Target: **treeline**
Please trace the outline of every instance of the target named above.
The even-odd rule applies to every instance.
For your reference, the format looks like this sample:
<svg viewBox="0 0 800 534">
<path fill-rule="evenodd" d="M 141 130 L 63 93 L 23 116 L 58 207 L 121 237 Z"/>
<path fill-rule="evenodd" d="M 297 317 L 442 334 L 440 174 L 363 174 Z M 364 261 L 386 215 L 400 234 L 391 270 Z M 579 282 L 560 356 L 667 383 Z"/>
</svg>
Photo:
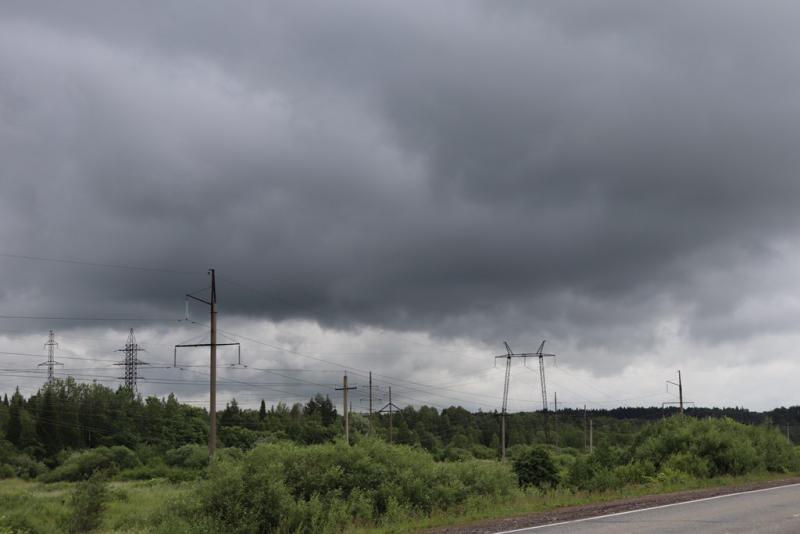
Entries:
<svg viewBox="0 0 800 534">
<path fill-rule="evenodd" d="M 0 531 L 24 532 L 83 531 L 88 523 L 105 529 L 110 518 L 103 510 L 103 499 L 126 499 L 104 489 L 106 482 L 143 480 L 185 489 L 182 497 L 167 502 L 154 496 L 160 508 L 145 519 L 137 516 L 143 532 L 340 532 L 359 527 L 386 527 L 435 515 L 488 513 L 511 500 L 558 498 L 570 503 L 585 502 L 593 494 L 637 487 L 646 492 L 670 491 L 743 476 L 768 477 L 800 471 L 799 451 L 786 438 L 783 424 L 797 424 L 797 408 L 782 409 L 763 414 L 739 410 L 692 409 L 686 417 L 645 408 L 602 411 L 562 410 L 556 414 L 518 413 L 508 416 L 509 462 L 499 462 L 500 418 L 497 413 L 473 412 L 460 408 L 407 407 L 391 414 L 351 414 L 351 445 L 343 440 L 342 417 L 329 397 L 318 395 L 304 403 L 245 409 L 232 401 L 219 414 L 219 447 L 212 462 L 207 453 L 208 413 L 202 408 L 181 404 L 174 396 L 140 399 L 127 390 L 67 381 L 55 381 L 28 398 L 17 392 L 0 400 L 0 477 L 76 483 L 68 514 L 61 499 L 49 513 L 29 513 L 35 506 L 13 507 L 28 497 L 0 498 Z M 54 513 L 63 516 L 58 528 L 42 526 Z"/>
<path fill-rule="evenodd" d="M 0 401 L 0 457 L 22 453 L 51 467 L 60 463 L 59 455 L 64 451 L 120 446 L 133 450 L 145 448 L 162 453 L 185 445 L 206 443 L 208 434 L 208 414 L 204 408 L 180 403 L 175 396 L 138 398 L 125 388 L 113 390 L 101 385 L 81 383 L 69 379 L 52 381 L 27 399 L 17 391 Z M 350 414 L 351 437 L 354 441 L 369 436 L 396 443 L 424 448 L 440 460 L 458 460 L 472 457 L 482 459 L 496 458 L 500 451 L 500 415 L 496 412 L 471 412 L 461 407 L 438 408 L 423 406 L 404 408 L 391 414 Z M 508 414 L 507 447 L 541 444 L 585 450 L 591 441 L 594 446 L 630 446 L 643 426 L 678 411 L 655 408 L 617 408 L 610 410 L 584 410 L 563 409 L 556 413 L 531 412 Z M 305 404 L 297 403 L 291 406 L 281 403 L 269 407 L 262 401 L 260 409 L 242 409 L 234 400 L 218 414 L 220 446 L 247 450 L 259 442 L 291 441 L 303 445 L 330 443 L 343 434 L 342 416 L 330 398 L 318 394 Z M 800 406 L 760 413 L 738 408 L 689 408 L 686 413 L 696 418 L 728 418 L 744 424 L 772 424 L 791 437 L 800 429 Z"/>
</svg>

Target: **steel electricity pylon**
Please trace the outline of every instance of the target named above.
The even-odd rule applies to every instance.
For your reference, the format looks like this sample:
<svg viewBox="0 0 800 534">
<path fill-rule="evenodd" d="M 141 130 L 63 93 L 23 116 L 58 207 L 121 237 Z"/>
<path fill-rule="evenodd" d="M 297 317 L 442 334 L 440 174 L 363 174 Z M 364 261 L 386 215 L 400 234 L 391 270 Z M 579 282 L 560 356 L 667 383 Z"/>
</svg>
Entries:
<svg viewBox="0 0 800 534">
<path fill-rule="evenodd" d="M 549 357 L 555 358 L 556 354 L 545 354 L 543 351 L 546 340 L 543 340 L 535 354 L 538 358 L 539 362 L 540 377 L 542 398 L 542 408 L 546 413 L 548 410 L 548 401 L 546 389 L 544 358 Z"/>
<path fill-rule="evenodd" d="M 53 330 L 49 330 L 49 339 L 44 345 L 48 350 L 48 360 L 37 365 L 40 366 L 47 366 L 47 384 L 51 383 L 54 379 L 54 366 L 63 364 L 54 360 L 54 351 L 58 344 L 55 340 L 55 335 Z"/>
<path fill-rule="evenodd" d="M 510 371 L 512 358 L 521 358 L 526 359 L 529 357 L 538 357 L 540 362 L 540 369 L 542 386 L 542 390 L 544 401 L 544 410 L 547 410 L 543 357 L 554 357 L 555 355 L 543 353 L 544 341 L 540 344 L 538 351 L 534 353 L 514 353 L 507 342 L 503 341 L 506 349 L 507 353 L 503 355 L 495 356 L 495 361 L 502 358 L 506 359 L 506 365 L 501 420 L 501 454 L 502 460 L 506 460 L 506 448 L 507 444 L 506 435 L 508 395 L 510 380 Z"/>
<path fill-rule="evenodd" d="M 135 337 L 133 328 L 131 328 L 125 346 L 117 351 L 125 353 L 123 361 L 115 364 L 123 366 L 124 370 L 123 376 L 118 378 L 123 379 L 123 387 L 127 388 L 134 396 L 138 394 L 137 382 L 138 380 L 138 366 L 148 364 L 138 359 L 138 353 L 145 350 L 137 342 Z"/>
</svg>

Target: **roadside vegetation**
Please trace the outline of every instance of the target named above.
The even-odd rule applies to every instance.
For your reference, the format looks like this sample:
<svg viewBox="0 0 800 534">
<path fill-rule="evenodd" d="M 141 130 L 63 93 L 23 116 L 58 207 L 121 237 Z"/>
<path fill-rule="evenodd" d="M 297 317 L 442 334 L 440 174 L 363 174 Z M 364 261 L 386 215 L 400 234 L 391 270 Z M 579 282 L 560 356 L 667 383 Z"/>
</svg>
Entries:
<svg viewBox="0 0 800 534">
<path fill-rule="evenodd" d="M 783 430 L 768 421 L 748 425 L 732 419 L 678 415 L 652 421 L 619 419 L 594 414 L 599 427 L 592 452 L 583 448 L 582 419 L 560 418 L 558 433 L 547 428 L 541 414 L 523 414 L 531 426 L 517 431 L 506 463 L 498 460 L 499 449 L 489 428 L 497 419 L 491 414 L 472 414 L 458 407 L 440 411 L 425 407 L 395 416 L 393 437 L 398 440 L 403 432 L 410 443 L 388 444 L 385 421 L 355 417 L 351 446 L 341 440 L 340 419 L 328 398 L 316 397 L 305 405 L 248 411 L 229 405 L 221 415 L 221 447 L 211 463 L 206 454 L 203 411 L 179 404 L 175 398 L 136 400 L 127 391 L 57 382 L 27 401 L 17 394 L 0 406 L 0 533 L 90 532 L 311 532 L 405 532 L 427 527 L 623 497 L 793 475 L 800 472 L 800 455 Z M 67 408 L 47 405 L 47 397 L 67 399 Z M 522 425 L 523 417 L 515 417 L 512 424 Z M 81 416 L 96 418 L 89 426 Z M 439 432 L 446 425 L 450 435 Z"/>
</svg>

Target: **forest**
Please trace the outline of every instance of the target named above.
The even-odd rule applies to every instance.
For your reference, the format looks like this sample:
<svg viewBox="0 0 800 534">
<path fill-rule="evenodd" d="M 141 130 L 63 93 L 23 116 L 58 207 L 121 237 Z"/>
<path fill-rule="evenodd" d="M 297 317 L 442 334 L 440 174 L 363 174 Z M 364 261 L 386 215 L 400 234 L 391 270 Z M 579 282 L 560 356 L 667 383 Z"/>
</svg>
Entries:
<svg viewBox="0 0 800 534">
<path fill-rule="evenodd" d="M 157 532 L 301 532 L 384 531 L 388 526 L 407 525 L 407 532 L 418 526 L 498 513 L 498 503 L 517 503 L 520 510 L 607 498 L 620 492 L 655 492 L 752 476 L 769 477 L 798 473 L 800 457 L 790 438 L 800 419 L 800 406 L 760 413 L 738 408 L 691 408 L 681 415 L 676 409 L 636 408 L 508 414 L 508 462 L 500 462 L 500 414 L 470 411 L 460 408 L 406 407 L 390 414 L 350 414 L 350 445 L 344 441 L 343 418 L 330 398 L 318 394 L 303 404 L 261 404 L 259 409 L 242 409 L 234 400 L 218 413 L 220 449 L 210 462 L 207 454 L 208 415 L 205 409 L 180 402 L 175 396 L 139 398 L 124 388 L 115 389 L 68 380 L 54 380 L 26 399 L 18 390 L 0 400 L 0 519 L 0 532 L 118 531 Z M 43 503 L 50 508 L 46 517 L 31 511 Z M 170 497 L 154 498 L 153 492 Z"/>
</svg>

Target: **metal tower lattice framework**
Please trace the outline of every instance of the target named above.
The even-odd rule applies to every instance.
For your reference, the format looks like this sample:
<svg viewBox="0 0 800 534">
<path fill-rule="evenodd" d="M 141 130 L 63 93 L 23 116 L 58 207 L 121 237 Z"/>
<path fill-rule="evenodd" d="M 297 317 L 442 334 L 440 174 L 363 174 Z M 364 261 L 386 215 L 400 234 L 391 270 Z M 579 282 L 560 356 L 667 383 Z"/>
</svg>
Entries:
<svg viewBox="0 0 800 534">
<path fill-rule="evenodd" d="M 540 377 L 542 398 L 542 405 L 543 411 L 548 412 L 548 401 L 546 389 L 544 358 L 547 357 L 551 357 L 555 358 L 556 354 L 545 354 L 543 351 L 546 340 L 543 340 L 535 354 L 538 358 L 539 362 Z"/>
<path fill-rule="evenodd" d="M 54 366 L 63 364 L 54 360 L 54 352 L 58 344 L 55 340 L 55 335 L 53 330 L 49 330 L 49 339 L 44 345 L 48 350 L 48 361 L 38 364 L 38 366 L 47 366 L 47 370 L 48 376 L 47 383 L 51 383 L 54 379 Z"/>
<path fill-rule="evenodd" d="M 129 389 L 134 395 L 138 394 L 137 382 L 138 378 L 138 366 L 148 364 L 138 359 L 138 353 L 145 350 L 136 341 L 133 328 L 131 328 L 124 348 L 117 350 L 124 353 L 124 361 L 116 364 L 124 366 L 124 376 L 119 377 L 123 382 L 123 386 Z"/>
<path fill-rule="evenodd" d="M 526 361 L 528 357 L 538 357 L 540 368 L 540 377 L 543 401 L 543 409 L 546 421 L 548 407 L 547 402 L 544 368 L 544 357 L 555 357 L 555 354 L 547 354 L 543 353 L 545 341 L 542 341 L 538 349 L 535 353 L 514 353 L 507 342 L 503 342 L 507 353 L 503 355 L 495 356 L 495 362 L 499 359 L 505 359 L 506 363 L 503 400 L 501 415 L 501 457 L 504 461 L 506 457 L 506 424 L 511 365 L 512 358 L 522 358 Z M 546 425 L 545 431 L 548 435 L 549 432 Z"/>
</svg>

